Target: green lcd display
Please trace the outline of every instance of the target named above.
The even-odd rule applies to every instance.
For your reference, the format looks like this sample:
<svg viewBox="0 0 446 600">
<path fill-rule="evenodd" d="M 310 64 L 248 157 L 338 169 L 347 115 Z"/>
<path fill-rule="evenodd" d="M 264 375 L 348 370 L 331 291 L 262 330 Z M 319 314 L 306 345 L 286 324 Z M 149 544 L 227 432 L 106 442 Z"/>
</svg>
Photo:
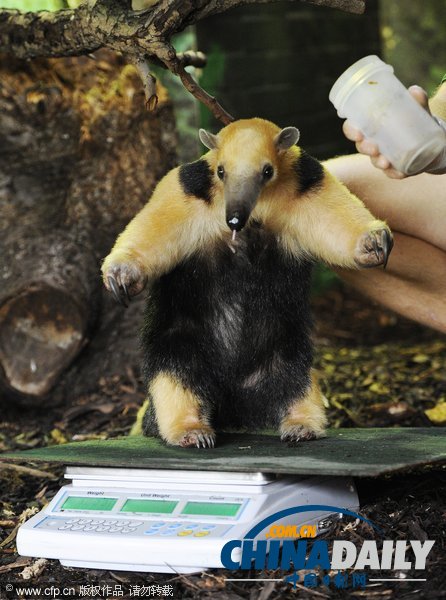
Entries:
<svg viewBox="0 0 446 600">
<path fill-rule="evenodd" d="M 112 510 L 118 500 L 115 498 L 99 498 L 81 497 L 69 496 L 60 509 L 65 510 L 67 509 L 72 510 L 93 510 L 108 511 Z"/>
<path fill-rule="evenodd" d="M 178 503 L 177 501 L 161 500 L 152 500 L 128 499 L 121 509 L 121 512 L 144 513 L 158 513 L 169 514 L 173 512 Z"/>
<path fill-rule="evenodd" d="M 220 516 L 232 517 L 236 515 L 241 505 L 242 504 L 231 503 L 197 502 L 188 502 L 185 506 L 181 514 L 186 515 Z"/>
</svg>

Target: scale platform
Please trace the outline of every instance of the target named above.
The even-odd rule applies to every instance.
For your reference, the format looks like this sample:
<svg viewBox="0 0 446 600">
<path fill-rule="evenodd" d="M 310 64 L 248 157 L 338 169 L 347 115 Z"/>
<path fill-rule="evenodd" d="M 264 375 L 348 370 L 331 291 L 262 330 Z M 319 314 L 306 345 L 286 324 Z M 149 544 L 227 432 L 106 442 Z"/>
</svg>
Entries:
<svg viewBox="0 0 446 600">
<path fill-rule="evenodd" d="M 426 465 L 446 463 L 446 427 L 431 427 L 427 428 L 360 428 L 328 429 L 326 438 L 302 443 L 292 448 L 280 441 L 279 436 L 256 434 L 220 434 L 217 439 L 217 447 L 213 449 L 178 448 L 166 446 L 160 439 L 135 436 L 106 440 L 93 440 L 0 454 L 0 460 L 13 460 L 60 463 L 64 465 L 83 465 L 93 467 L 116 467 L 131 468 L 276 473 L 291 475 L 314 475 L 372 477 L 409 470 Z"/>
<path fill-rule="evenodd" d="M 330 429 L 326 438 L 288 448 L 275 436 L 247 434 L 227 434 L 219 436 L 219 446 L 214 449 L 184 449 L 168 447 L 157 439 L 140 437 L 73 443 L 0 455 L 1 459 L 52 462 L 68 465 L 65 477 L 72 483 L 62 487 L 50 503 L 21 527 L 17 537 L 17 548 L 21 555 L 58 559 L 67 566 L 134 571 L 191 573 L 222 566 L 222 550 L 230 540 L 252 539 L 253 543 L 266 542 L 270 528 L 255 526 L 274 515 L 281 513 L 274 521 L 275 526 L 291 527 L 283 538 L 294 538 L 300 527 L 312 527 L 315 535 L 325 531 L 334 520 L 360 507 L 352 477 L 374 476 L 446 462 L 446 428 L 394 428 L 388 429 Z M 240 557 L 240 548 L 234 547 L 231 557 L 236 562 Z"/>
</svg>

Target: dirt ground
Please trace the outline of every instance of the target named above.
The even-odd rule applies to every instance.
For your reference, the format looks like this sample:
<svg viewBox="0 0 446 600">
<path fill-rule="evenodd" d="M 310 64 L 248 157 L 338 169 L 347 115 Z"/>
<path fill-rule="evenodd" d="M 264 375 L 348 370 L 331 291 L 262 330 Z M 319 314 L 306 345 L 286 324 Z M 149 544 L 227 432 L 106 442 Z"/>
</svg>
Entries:
<svg viewBox="0 0 446 600">
<path fill-rule="evenodd" d="M 362 514 L 380 526 L 384 532 L 384 539 L 435 540 L 425 571 L 382 572 L 374 577 L 399 577 L 396 582 L 369 582 L 366 587 L 336 587 L 332 572 L 330 584 L 306 587 L 301 579 L 295 587 L 282 581 L 226 581 L 230 578 L 283 579 L 283 572 L 233 572 L 217 570 L 194 576 L 147 574 L 64 568 L 56 561 L 38 561 L 18 556 L 15 547 L 15 533 L 20 522 L 34 510 L 43 507 L 53 496 L 63 482 L 61 468 L 48 465 L 30 465 L 26 471 L 10 468 L 0 470 L 1 499 L 0 504 L 0 599 L 84 597 L 109 598 L 163 597 L 232 600 L 244 599 L 259 600 L 297 598 L 316 600 L 326 598 L 409 600 L 413 598 L 439 599 L 446 596 L 446 469 L 437 468 L 404 475 L 357 481 Z M 428 412 L 446 399 L 446 338 L 381 310 L 341 287 L 336 287 L 315 300 L 317 355 L 316 363 L 329 403 L 330 422 L 334 427 L 428 426 L 440 423 L 436 411 Z M 0 450 L 23 449 L 75 440 L 121 436 L 128 433 L 143 398 L 141 379 L 129 369 L 125 380 L 100 379 L 98 392 L 80 398 L 71 406 L 60 406 L 50 410 L 19 409 L 13 406 L 2 406 L 2 421 L 0 425 Z M 325 535 L 326 540 L 345 539 L 357 543 L 378 535 L 367 524 L 343 521 Z M 407 579 L 427 577 L 425 582 L 409 582 Z M 29 591 L 31 586 L 40 587 L 40 593 Z M 29 588 L 21 592 L 16 588 Z"/>
</svg>

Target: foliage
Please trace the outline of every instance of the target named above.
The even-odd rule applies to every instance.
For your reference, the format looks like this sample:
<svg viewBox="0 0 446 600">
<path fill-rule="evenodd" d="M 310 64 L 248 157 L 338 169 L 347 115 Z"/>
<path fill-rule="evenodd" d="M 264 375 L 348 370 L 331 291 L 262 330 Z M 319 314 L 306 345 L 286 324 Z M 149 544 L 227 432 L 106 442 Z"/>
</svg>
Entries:
<svg viewBox="0 0 446 600">
<path fill-rule="evenodd" d="M 431 94 L 439 84 L 446 70 L 446 22 L 444 18 L 446 11 L 446 0 L 418 0 L 410 2 L 406 0 L 381 0 L 381 15 L 384 58 L 395 67 L 395 72 L 405 85 L 417 84 L 423 86 Z"/>
<path fill-rule="evenodd" d="M 200 78 L 200 83 L 204 88 L 208 90 L 211 95 L 216 95 L 223 80 L 225 69 L 225 57 L 224 50 L 217 44 L 213 44 L 210 50 L 207 54 L 208 59 L 208 63 Z M 212 118 L 208 111 L 202 106 L 200 106 L 200 122 L 203 127 L 207 129 L 211 128 L 213 124 Z"/>
<path fill-rule="evenodd" d="M 326 266 L 322 264 L 318 263 L 315 268 L 313 273 L 312 284 L 312 295 L 318 295 L 322 294 L 328 290 L 339 284 L 339 279 L 337 275 L 330 269 Z"/>
<path fill-rule="evenodd" d="M 11 9 L 16 9 L 25 12 L 33 12 L 46 10 L 49 11 L 55 11 L 67 7 L 67 4 L 65 0 L 0 0 L 0 8 Z"/>
<path fill-rule="evenodd" d="M 24 12 L 51 11 L 56 11 L 65 8 L 75 8 L 79 6 L 83 0 L 0 0 L 0 8 L 9 9 L 15 9 Z"/>
<path fill-rule="evenodd" d="M 430 423 L 441 424 L 446 423 L 446 388 L 444 380 L 446 365 L 446 344 L 439 340 L 430 343 L 418 344 L 396 343 L 354 348 L 334 346 L 321 347 L 317 353 L 315 364 L 321 375 L 321 382 L 324 393 L 329 400 L 329 420 L 334 427 L 356 426 L 362 427 L 398 425 L 403 426 L 423 426 Z"/>
<path fill-rule="evenodd" d="M 198 117 L 197 102 L 185 89 L 177 77 L 167 70 L 160 67 L 152 67 L 152 72 L 167 90 L 170 97 L 173 101 L 179 142 L 178 147 L 178 158 L 181 163 L 188 162 L 195 160 L 200 152 L 198 140 Z M 174 37 L 173 42 L 175 49 L 179 52 L 185 52 L 195 47 L 195 32 L 193 28 L 189 28 Z M 188 66 L 187 70 L 192 72 L 195 76 L 196 69 Z"/>
</svg>

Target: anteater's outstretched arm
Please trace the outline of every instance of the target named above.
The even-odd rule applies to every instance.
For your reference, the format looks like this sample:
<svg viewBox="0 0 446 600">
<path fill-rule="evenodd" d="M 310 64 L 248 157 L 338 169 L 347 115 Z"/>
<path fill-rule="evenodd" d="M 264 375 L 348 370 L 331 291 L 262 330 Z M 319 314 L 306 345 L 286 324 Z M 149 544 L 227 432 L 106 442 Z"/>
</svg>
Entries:
<svg viewBox="0 0 446 600">
<path fill-rule="evenodd" d="M 349 192 L 347 188 L 324 169 L 321 173 L 320 181 L 306 193 L 294 199 L 288 210 L 282 238 L 284 244 L 294 254 L 304 253 L 330 265 L 351 268 L 365 268 L 386 265 L 393 243 L 391 231 L 385 222 L 375 219 L 359 199 Z"/>
<path fill-rule="evenodd" d="M 187 256 L 204 247 L 210 238 L 215 235 L 218 228 L 224 226 L 224 220 L 221 224 L 208 204 L 201 199 L 186 193 L 180 179 L 180 169 L 174 169 L 159 183 L 147 205 L 140 211 L 119 236 L 110 254 L 105 258 L 102 269 L 104 283 L 108 290 L 113 292 L 118 301 L 126 305 L 131 296 L 138 294 L 143 290 L 148 280 L 158 277 L 167 272 Z"/>
</svg>

